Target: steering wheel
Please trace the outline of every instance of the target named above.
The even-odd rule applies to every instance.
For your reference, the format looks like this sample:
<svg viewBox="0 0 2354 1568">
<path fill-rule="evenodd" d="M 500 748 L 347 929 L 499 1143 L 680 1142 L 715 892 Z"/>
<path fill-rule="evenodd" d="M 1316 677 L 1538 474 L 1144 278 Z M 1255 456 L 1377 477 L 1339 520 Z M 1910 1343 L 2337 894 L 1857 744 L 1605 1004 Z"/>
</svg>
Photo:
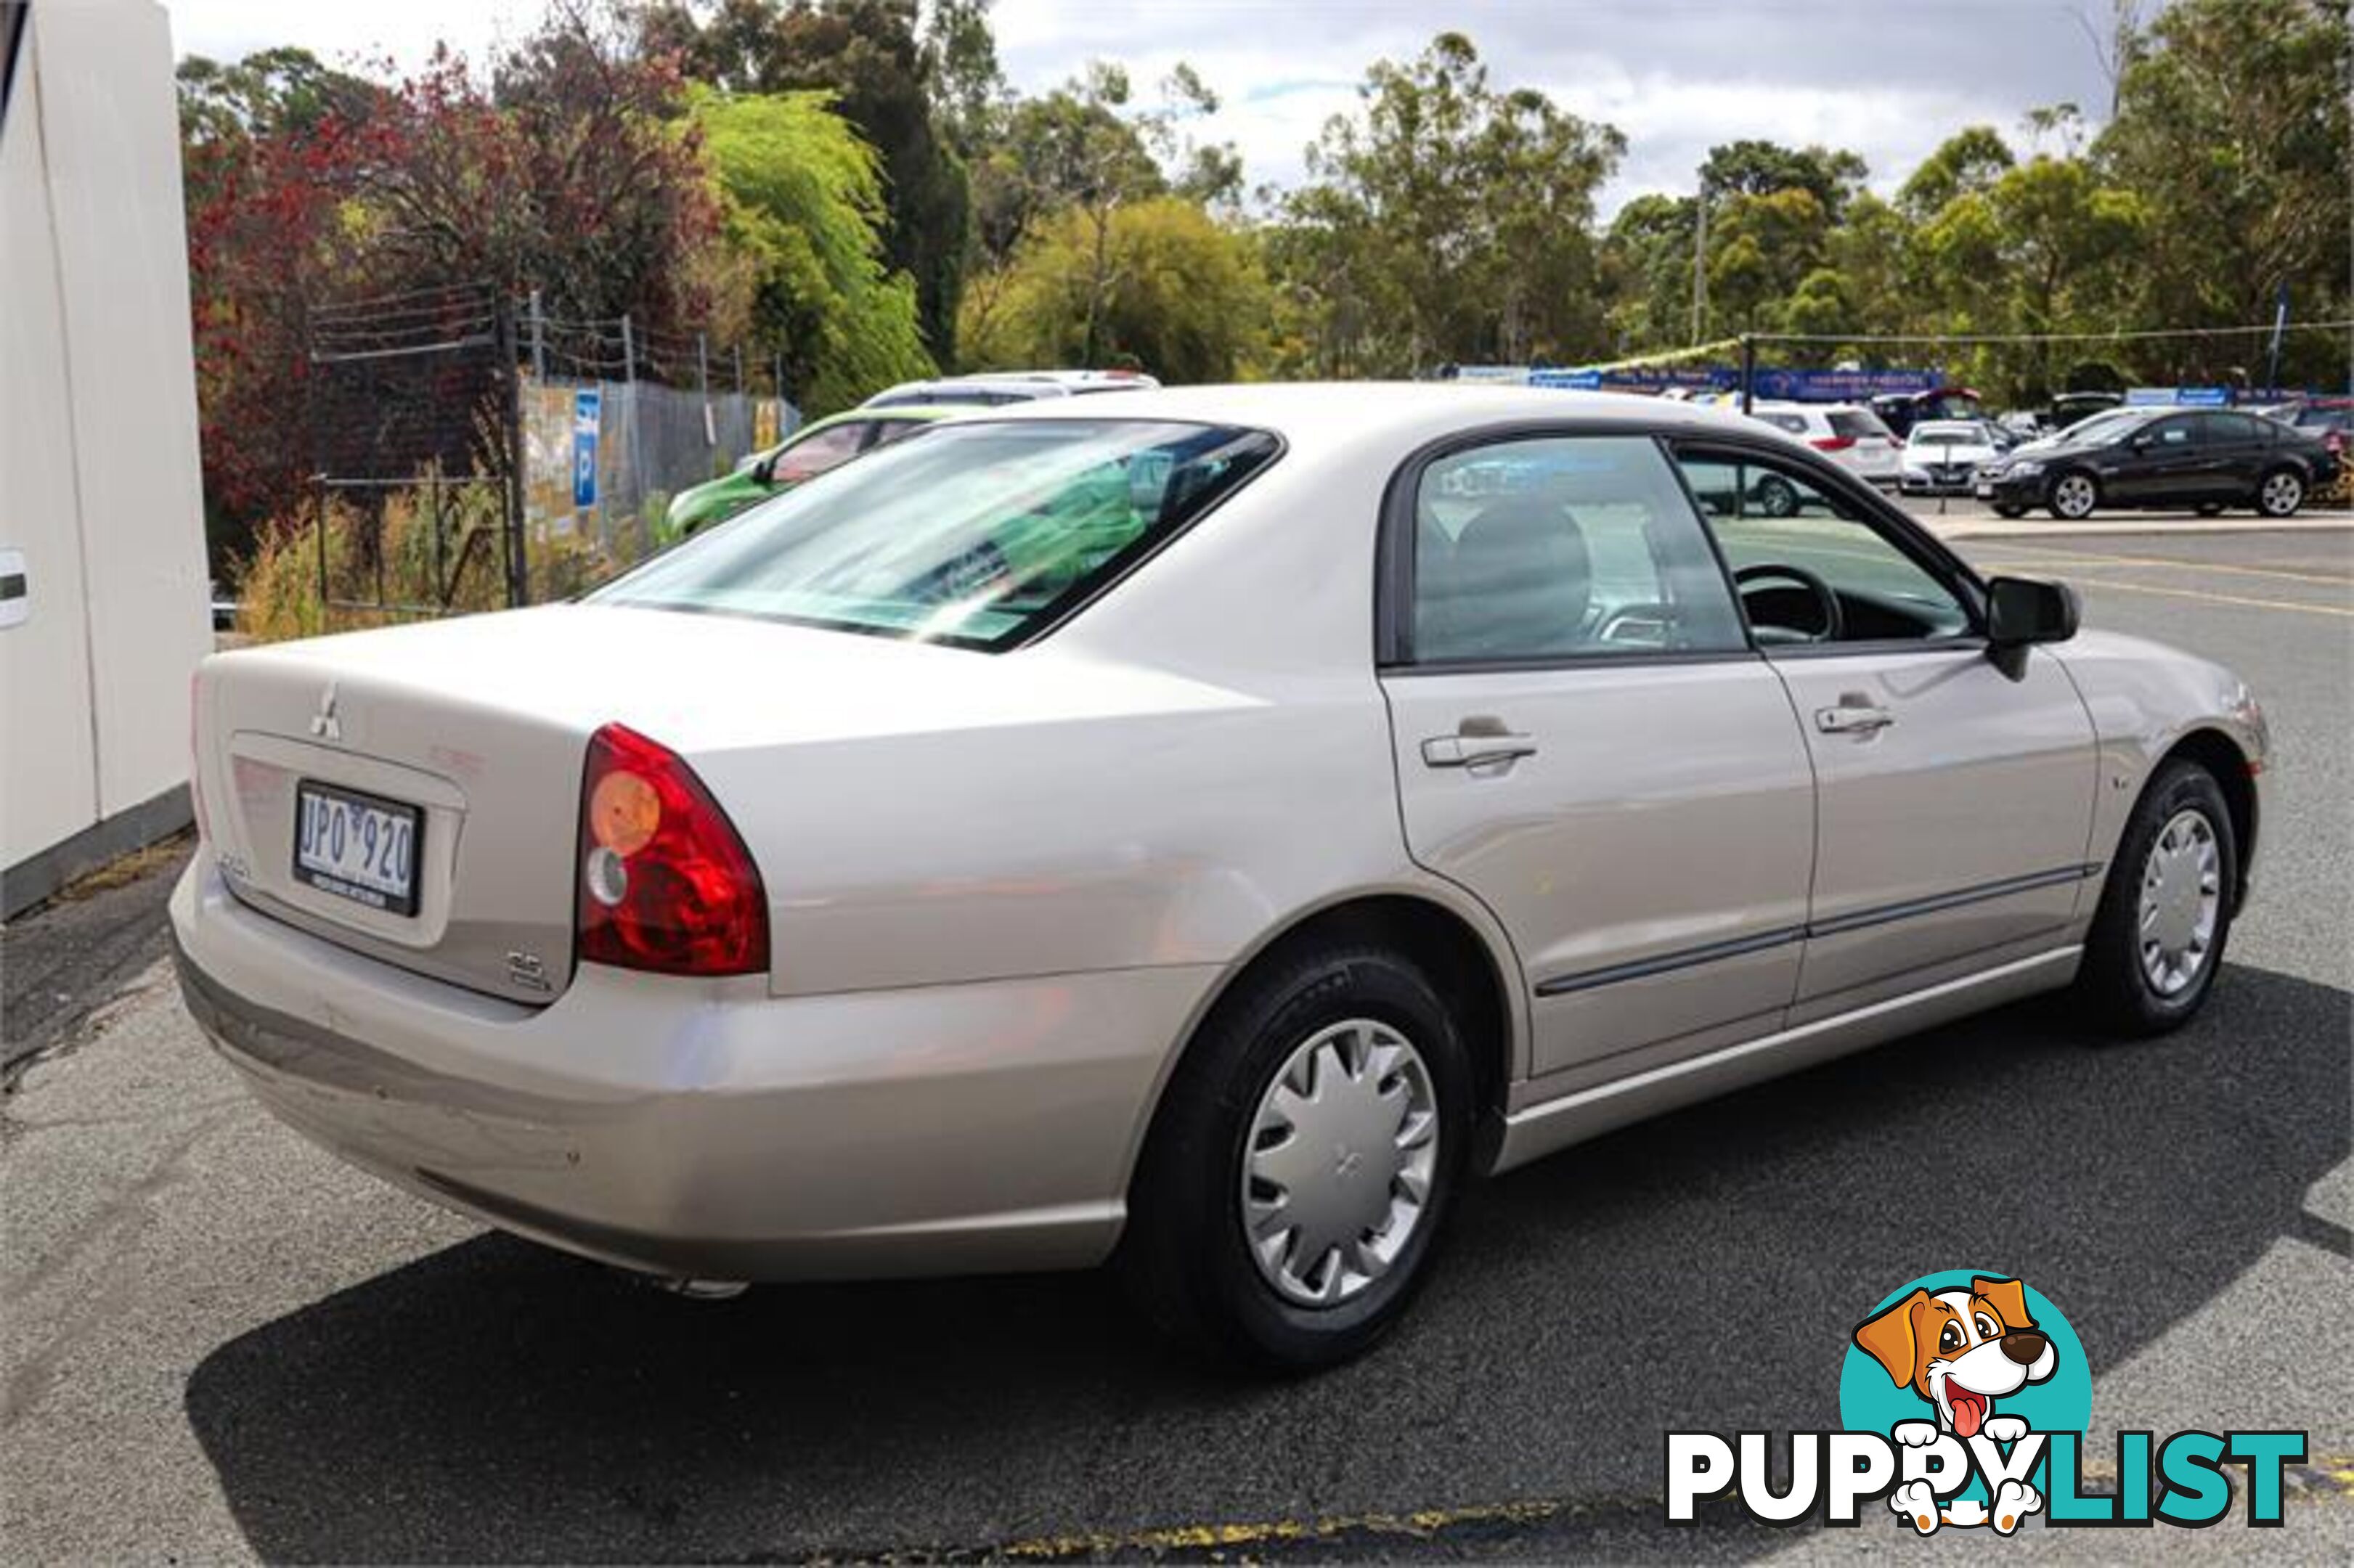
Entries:
<svg viewBox="0 0 2354 1568">
<path fill-rule="evenodd" d="M 1744 567 L 1733 574 L 1737 588 L 1762 580 L 1781 579 L 1799 584 L 1812 594 L 1822 610 L 1823 629 L 1810 639 L 1816 641 L 1838 641 L 1843 633 L 1843 613 L 1839 597 L 1825 580 L 1809 569 L 1788 564 L 1770 563 Z"/>
</svg>

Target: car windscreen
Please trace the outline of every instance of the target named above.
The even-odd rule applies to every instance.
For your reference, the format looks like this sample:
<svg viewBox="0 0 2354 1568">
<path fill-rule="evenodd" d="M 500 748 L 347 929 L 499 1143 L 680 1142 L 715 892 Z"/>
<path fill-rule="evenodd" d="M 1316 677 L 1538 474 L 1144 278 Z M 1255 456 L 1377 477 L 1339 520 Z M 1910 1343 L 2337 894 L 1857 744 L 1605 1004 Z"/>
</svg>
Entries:
<svg viewBox="0 0 2354 1568">
<path fill-rule="evenodd" d="M 1847 439 L 1872 438 L 1889 439 L 1893 434 L 1878 415 L 1864 410 L 1835 410 L 1827 415 L 1834 435 Z"/>
<path fill-rule="evenodd" d="M 1948 423 L 1928 423 L 1915 426 L 1908 438 L 1908 445 L 1914 447 L 1978 447 L 1991 444 L 1983 428 L 1973 425 Z"/>
<path fill-rule="evenodd" d="M 2159 416 L 2158 411 L 2140 409 L 2128 410 L 2119 409 L 2094 415 L 2072 427 L 2063 433 L 2067 444 L 2076 446 L 2116 444 Z"/>
<path fill-rule="evenodd" d="M 1108 419 L 998 420 L 942 425 L 921 440 L 885 448 L 768 503 L 643 566 L 588 597 L 592 602 L 764 617 L 834 629 L 993 651 L 1011 646 L 1063 616 L 1274 460 L 1280 443 L 1266 431 L 1184 422 Z"/>
</svg>

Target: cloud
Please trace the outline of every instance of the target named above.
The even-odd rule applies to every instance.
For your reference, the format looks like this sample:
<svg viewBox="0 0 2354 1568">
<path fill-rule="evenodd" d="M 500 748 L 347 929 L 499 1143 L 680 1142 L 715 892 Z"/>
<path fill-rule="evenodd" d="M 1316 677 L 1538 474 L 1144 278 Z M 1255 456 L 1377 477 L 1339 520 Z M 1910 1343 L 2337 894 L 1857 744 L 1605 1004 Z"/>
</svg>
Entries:
<svg viewBox="0 0 2354 1568">
<path fill-rule="evenodd" d="M 1002 61 L 1018 88 L 1043 91 L 1080 71 L 1091 58 L 1121 61 L 1144 97 L 1180 59 L 1194 65 L 1224 100 L 1218 114 L 1188 127 L 1200 139 L 1235 143 L 1250 183 L 1297 184 L 1304 171 L 1304 150 L 1331 115 L 1353 111 L 1365 69 L 1377 58 L 1410 59 L 1444 26 L 1471 37 L 1499 85 L 1535 87 L 1580 116 L 1618 126 L 1630 143 L 1622 170 L 1602 194 L 1605 216 L 1631 196 L 1651 190 L 1689 191 L 1710 146 L 1747 136 L 1850 148 L 1868 160 L 1876 186 L 1892 189 L 1946 136 L 1971 122 L 2014 132 L 2027 110 L 2066 100 L 2097 116 L 2110 90 L 2090 33 L 2101 0 L 1978 0 L 1953 5 L 1881 0 L 1459 0 L 1441 10 L 1405 0 L 999 0 L 991 14 Z M 440 37 L 474 56 L 526 30 L 541 11 L 537 0 L 409 0 L 389 5 L 323 0 L 186 0 L 171 7 L 175 40 L 181 50 L 231 57 L 268 45 L 297 42 L 333 60 L 383 52 L 413 69 Z"/>
</svg>

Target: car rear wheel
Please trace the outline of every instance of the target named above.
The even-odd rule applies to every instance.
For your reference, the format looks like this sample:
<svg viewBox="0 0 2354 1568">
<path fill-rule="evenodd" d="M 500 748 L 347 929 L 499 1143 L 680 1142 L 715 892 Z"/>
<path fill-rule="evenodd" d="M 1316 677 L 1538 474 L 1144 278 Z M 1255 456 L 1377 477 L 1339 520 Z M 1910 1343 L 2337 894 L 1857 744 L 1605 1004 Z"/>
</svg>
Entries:
<svg viewBox="0 0 2354 1568">
<path fill-rule="evenodd" d="M 1791 517 L 1798 512 L 1800 502 L 1796 487 L 1776 476 L 1769 475 L 1759 482 L 1755 493 L 1762 513 L 1766 516 L 1778 519 Z"/>
<path fill-rule="evenodd" d="M 2193 507 L 2195 514 L 2201 517 L 2213 517 L 2221 514 L 2225 509 L 2222 504 L 2215 503 L 2201 503 Z"/>
<path fill-rule="evenodd" d="M 1998 516 L 2007 519 L 2017 519 L 2025 515 L 2027 508 L 2017 504 L 2002 503 L 1994 505 L 1993 510 Z"/>
<path fill-rule="evenodd" d="M 2221 963 L 2232 919 L 2240 853 L 2228 805 L 2214 777 L 2196 763 L 2178 759 L 2164 765 L 2153 778 L 2127 821 L 2107 875 L 2076 985 L 2077 993 L 2097 1022 L 2113 1033 L 2137 1038 L 2168 1032 L 2189 1021 L 2202 1006 Z"/>
<path fill-rule="evenodd" d="M 1373 1345 L 1403 1315 L 1426 1274 L 1458 1182 L 1470 1140 L 1473 1074 L 1457 1027 L 1425 975 L 1400 957 L 1380 948 L 1338 945 L 1295 954 L 1246 979 L 1213 1012 L 1168 1087 L 1138 1170 L 1119 1263 L 1128 1286 L 1147 1315 L 1180 1339 L 1217 1357 L 1280 1372 L 1308 1372 L 1350 1359 Z"/>
<path fill-rule="evenodd" d="M 2097 505 L 2099 498 L 2097 486 L 2090 475 L 2070 471 L 2052 480 L 2048 492 L 2047 503 L 2054 517 L 2069 521 L 2080 520 L 2091 514 Z"/>
<path fill-rule="evenodd" d="M 2256 509 L 2265 516 L 2278 518 L 2291 517 L 2300 509 L 2305 498 L 2305 484 L 2302 477 L 2292 469 L 2278 469 L 2265 475 L 2259 484 L 2256 499 Z"/>
</svg>

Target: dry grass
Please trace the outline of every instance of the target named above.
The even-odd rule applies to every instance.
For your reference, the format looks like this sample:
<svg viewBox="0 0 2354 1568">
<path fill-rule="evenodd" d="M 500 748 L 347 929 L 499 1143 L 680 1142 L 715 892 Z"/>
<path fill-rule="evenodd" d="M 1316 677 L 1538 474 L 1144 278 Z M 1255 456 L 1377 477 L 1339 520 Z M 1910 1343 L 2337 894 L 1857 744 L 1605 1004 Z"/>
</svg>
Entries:
<svg viewBox="0 0 2354 1568">
<path fill-rule="evenodd" d="M 327 503 L 323 527 L 317 515 L 288 519 L 263 530 L 261 544 L 238 574 L 238 636 L 248 642 L 269 642 L 406 621 L 430 614 L 475 612 L 505 608 L 504 535 L 499 497 L 487 486 L 446 492 L 437 555 L 435 520 L 425 490 L 390 493 L 373 514 L 339 500 Z M 531 603 L 567 599 L 604 580 L 651 546 L 655 534 L 642 517 L 624 524 L 610 551 L 579 536 L 541 538 L 526 551 Z M 321 594 L 321 532 L 324 534 L 326 594 Z"/>
</svg>

